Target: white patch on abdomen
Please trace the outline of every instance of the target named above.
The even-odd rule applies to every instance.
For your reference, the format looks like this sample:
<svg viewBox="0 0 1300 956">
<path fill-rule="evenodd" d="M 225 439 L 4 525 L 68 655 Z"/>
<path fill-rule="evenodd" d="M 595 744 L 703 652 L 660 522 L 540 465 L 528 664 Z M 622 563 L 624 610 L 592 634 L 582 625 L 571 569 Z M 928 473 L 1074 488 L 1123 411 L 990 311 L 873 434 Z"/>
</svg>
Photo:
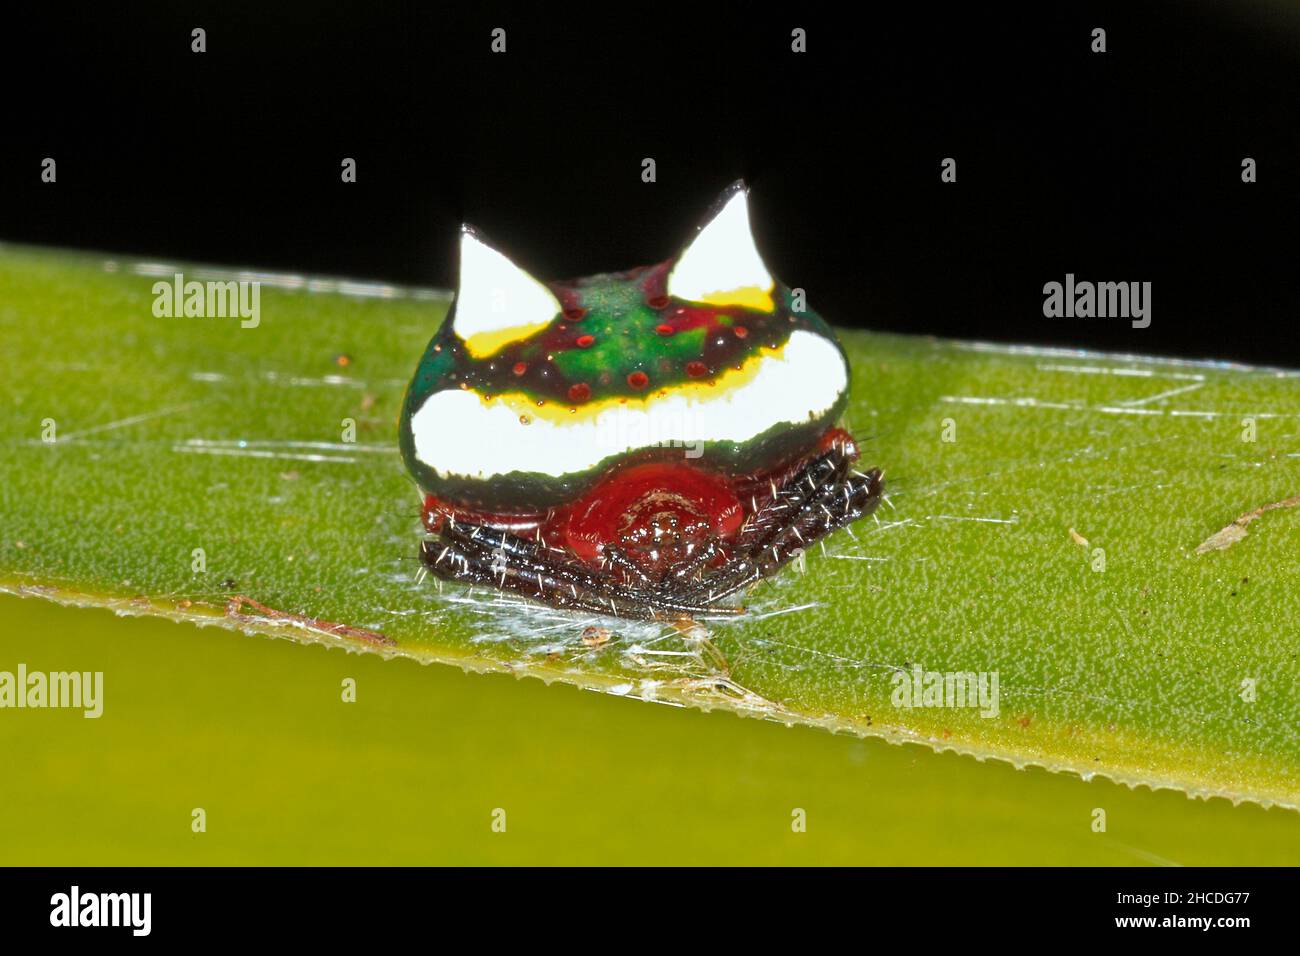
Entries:
<svg viewBox="0 0 1300 956">
<path fill-rule="evenodd" d="M 588 471 L 608 457 L 655 445 L 749 441 L 778 424 L 801 424 L 826 413 L 837 402 L 849 383 L 846 363 L 834 343 L 820 335 L 798 329 L 779 352 L 764 354 L 755 376 L 736 388 L 722 389 L 702 399 L 673 391 L 645 403 L 611 404 L 593 417 L 554 422 L 536 415 L 528 425 L 520 421 L 521 410 L 500 399 L 485 403 L 475 392 L 456 388 L 431 394 L 410 420 L 416 457 L 441 475 L 484 480 L 517 471 L 537 472 L 556 477 Z"/>
</svg>

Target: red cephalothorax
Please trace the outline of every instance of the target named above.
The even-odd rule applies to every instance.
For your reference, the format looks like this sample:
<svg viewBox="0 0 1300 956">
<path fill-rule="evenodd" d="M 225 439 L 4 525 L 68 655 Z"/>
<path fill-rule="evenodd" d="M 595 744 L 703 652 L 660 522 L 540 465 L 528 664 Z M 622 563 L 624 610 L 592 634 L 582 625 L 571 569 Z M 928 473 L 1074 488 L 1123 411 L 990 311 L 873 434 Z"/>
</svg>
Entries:
<svg viewBox="0 0 1300 956">
<path fill-rule="evenodd" d="M 658 576 L 672 564 L 688 558 L 711 538 L 724 547 L 734 539 L 746 515 L 732 482 L 683 460 L 635 464 L 615 471 L 572 504 L 537 513 L 516 515 L 459 512 L 454 506 L 427 495 L 425 503 L 425 525 L 431 532 L 438 532 L 447 518 L 472 522 L 567 548 L 572 555 L 594 569 L 606 566 L 610 547 L 619 551 L 649 575 Z"/>
<path fill-rule="evenodd" d="M 635 616 L 702 613 L 715 601 L 782 565 L 853 516 L 858 517 L 875 508 L 881 493 L 880 471 L 849 472 L 859 453 L 849 433 L 837 428 L 827 431 L 813 454 L 776 472 L 730 479 L 683 460 L 639 463 L 616 470 L 572 504 L 532 513 L 492 514 L 460 509 L 429 494 L 423 511 L 426 528 L 446 544 L 426 543 L 424 562 L 437 572 L 450 557 L 460 576 L 527 593 L 557 605 Z M 605 592 L 578 588 L 597 580 L 607 585 Z M 476 565 L 465 548 L 478 549 Z M 694 593 L 708 583 L 709 591 Z"/>
</svg>

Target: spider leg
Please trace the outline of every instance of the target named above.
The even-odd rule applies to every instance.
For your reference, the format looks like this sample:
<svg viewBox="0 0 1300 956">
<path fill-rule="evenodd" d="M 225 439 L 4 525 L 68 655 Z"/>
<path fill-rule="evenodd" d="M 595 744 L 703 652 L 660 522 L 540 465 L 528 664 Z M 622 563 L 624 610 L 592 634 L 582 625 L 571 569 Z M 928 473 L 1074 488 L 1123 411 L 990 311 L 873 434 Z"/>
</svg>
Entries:
<svg viewBox="0 0 1300 956">
<path fill-rule="evenodd" d="M 831 451 L 811 461 L 781 486 L 774 486 L 771 496 L 750 516 L 737 537 L 731 559 L 726 567 L 696 583 L 688 592 L 695 598 L 712 602 L 762 578 L 766 572 L 764 563 L 754 560 L 754 556 L 765 553 L 774 538 L 791 526 L 791 514 L 798 514 L 812 495 L 832 489 L 848 470 L 849 458 Z"/>
<path fill-rule="evenodd" d="M 737 552 L 756 552 L 761 550 L 789 524 L 791 514 L 796 513 L 821 491 L 844 480 L 848 474 L 852 459 L 833 448 L 809 462 L 779 487 L 774 487 L 771 497 L 760 506 L 741 530 L 736 543 Z"/>
<path fill-rule="evenodd" d="M 426 539 L 421 546 L 421 561 L 439 578 L 453 582 L 489 585 L 500 590 L 509 591 L 556 607 L 618 614 L 622 612 L 615 599 L 592 587 L 589 581 L 573 579 L 569 574 L 555 569 L 543 570 L 540 563 L 518 561 L 517 557 L 504 559 L 447 539 Z"/>
<path fill-rule="evenodd" d="M 716 600 L 762 578 L 767 573 L 780 565 L 761 558 L 769 553 L 775 539 L 792 526 L 812 497 L 834 493 L 836 486 L 847 476 L 852 459 L 835 446 L 806 464 L 779 486 L 773 485 L 770 497 L 759 506 L 742 528 L 737 538 L 731 561 L 715 575 L 708 576 L 689 591 L 693 597 L 705 596 L 708 601 Z M 794 554 L 792 547 L 786 561 Z"/>
<path fill-rule="evenodd" d="M 476 551 L 485 550 L 502 557 L 507 555 L 521 560 L 538 559 L 545 552 L 551 552 L 558 558 L 568 555 L 563 549 L 552 548 L 535 539 L 525 538 L 506 531 L 494 529 L 487 526 L 463 522 L 447 522 L 443 529 L 443 537 Z"/>
<path fill-rule="evenodd" d="M 629 576 L 645 589 L 652 589 L 656 586 L 652 578 L 621 549 L 616 546 L 607 544 L 602 551 L 606 567 L 611 566 L 616 567 L 623 572 L 625 578 Z"/>
<path fill-rule="evenodd" d="M 556 550 L 510 534 L 462 522 L 455 526 L 445 524 L 437 537 L 422 541 L 420 560 L 439 578 L 452 581 L 488 584 L 560 608 L 581 610 L 647 620 L 712 613 L 728 613 L 728 609 L 715 609 L 700 603 L 621 583 L 609 574 L 590 569 Z"/>
<path fill-rule="evenodd" d="M 661 590 L 679 591 L 683 585 L 693 584 L 697 574 L 723 552 L 717 538 L 709 538 L 686 557 L 668 568 L 663 574 L 657 586 Z"/>
<path fill-rule="evenodd" d="M 686 597 L 711 603 L 771 574 L 812 545 L 835 531 L 874 511 L 883 496 L 882 474 L 878 468 L 864 473 L 851 471 L 852 459 L 837 448 L 833 448 L 804 467 L 775 491 L 742 530 L 729 565 L 683 592 Z"/>
<path fill-rule="evenodd" d="M 573 559 L 566 551 L 545 546 L 534 540 L 484 526 L 461 522 L 455 525 L 448 524 L 443 527 L 441 537 L 443 544 L 453 546 L 453 552 L 475 560 L 475 567 L 486 561 L 492 565 L 493 581 L 501 586 L 504 578 L 524 576 L 530 581 L 535 581 L 540 573 L 543 579 L 553 579 L 572 593 L 577 587 L 608 594 L 618 587 L 618 582 L 610 576 L 593 570 Z M 429 566 L 436 572 L 440 571 L 442 562 L 438 560 L 439 567 Z M 513 590 L 527 591 L 527 586 Z"/>
<path fill-rule="evenodd" d="M 878 507 L 883 494 L 882 474 L 878 468 L 864 473 L 855 473 L 842 482 L 826 486 L 814 497 L 809 499 L 780 531 L 766 541 L 762 550 L 746 556 L 755 562 L 761 575 L 765 576 L 780 568 L 798 554 L 835 531 L 872 512 Z"/>
</svg>

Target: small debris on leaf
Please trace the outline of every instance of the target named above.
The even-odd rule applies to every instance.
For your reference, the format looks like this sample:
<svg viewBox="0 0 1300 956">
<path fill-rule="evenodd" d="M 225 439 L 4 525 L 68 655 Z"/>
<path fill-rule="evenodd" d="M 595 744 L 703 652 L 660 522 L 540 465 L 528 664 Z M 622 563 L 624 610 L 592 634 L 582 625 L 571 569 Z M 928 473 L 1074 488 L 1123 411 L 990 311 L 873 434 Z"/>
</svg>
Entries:
<svg viewBox="0 0 1300 956">
<path fill-rule="evenodd" d="M 1262 506 L 1239 516 L 1232 522 L 1202 542 L 1196 549 L 1196 554 L 1203 554 L 1213 551 L 1226 549 L 1247 535 L 1247 526 L 1258 517 L 1271 510 L 1294 507 L 1300 504 L 1300 494 L 1289 498 Z"/>
</svg>

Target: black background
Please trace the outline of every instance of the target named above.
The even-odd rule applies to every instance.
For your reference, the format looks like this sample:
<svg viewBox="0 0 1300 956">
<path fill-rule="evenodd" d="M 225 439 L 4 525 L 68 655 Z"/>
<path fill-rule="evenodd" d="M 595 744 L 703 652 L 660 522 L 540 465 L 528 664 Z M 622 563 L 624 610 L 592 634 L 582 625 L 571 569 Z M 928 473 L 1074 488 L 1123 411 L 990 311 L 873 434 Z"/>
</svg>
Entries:
<svg viewBox="0 0 1300 956">
<path fill-rule="evenodd" d="M 1295 220 L 1300 207 L 1300 6 L 1284 2 L 940 5 L 802 5 L 615 3 L 566 10 L 557 4 L 220 3 L 10 9 L 0 52 L 5 107 L 0 158 L 0 238 L 125 253 L 447 286 L 452 283 L 456 224 L 471 220 L 540 278 L 575 276 L 661 260 L 675 253 L 719 189 L 741 175 L 751 183 L 755 230 L 769 267 L 834 323 L 917 333 L 1298 365 Z M 1151 328 L 1136 331 L 1123 319 L 1044 319 L 1042 286 L 1070 271 L 1080 279 L 1153 282 Z M 58 183 L 40 183 L 42 157 L 57 158 Z M 807 29 L 808 53 L 790 53 L 790 30 Z M 958 183 L 940 182 L 940 159 L 957 159 Z M 340 182 L 342 157 L 358 160 L 358 183 Z M 1241 183 L 1242 157 L 1258 160 L 1258 183 Z M 507 53 L 490 53 L 490 30 L 507 29 Z M 190 52 L 192 27 L 207 29 L 207 53 Z M 1107 53 L 1090 52 L 1092 28 L 1107 29 Z M 657 183 L 641 182 L 642 158 L 657 160 Z"/>
<path fill-rule="evenodd" d="M 1244 945 L 1255 950 L 1293 929 L 1294 869 L 1178 867 L 1149 870 L 986 868 L 974 873 L 918 867 L 911 868 L 663 869 L 463 869 L 143 868 L 109 868 L 17 870 L 0 873 L 0 912 L 8 941 L 33 942 L 44 951 L 61 938 L 64 948 L 141 945 L 127 928 L 52 928 L 49 923 L 52 896 L 77 884 L 81 893 L 151 892 L 152 940 L 162 947 L 201 938 L 206 944 L 243 947 L 260 940 L 297 950 L 374 950 L 376 935 L 436 939 L 470 926 L 485 941 L 536 947 L 537 921 L 573 900 L 584 901 L 580 914 L 584 937 L 620 940 L 656 932 L 666 939 L 721 939 L 738 948 L 769 948 L 774 931 L 789 936 L 834 933 L 869 945 L 894 937 L 920 948 L 1001 940 L 1026 943 L 1063 936 L 1084 946 L 1128 937 L 1139 944 L 1158 939 L 1183 946 L 1193 937 L 1229 953 Z M 644 919 L 611 902 L 612 895 L 650 897 L 667 885 L 700 904 Z M 1250 927 L 1174 928 L 1116 927 L 1116 917 L 1246 917 Z M 1228 894 L 1243 902 L 1201 905 L 1190 901 L 1193 894 Z M 1117 903 L 1118 894 L 1157 895 L 1162 902 L 1152 906 Z M 502 906 L 518 900 L 537 901 L 518 918 L 503 918 Z M 718 887 L 725 882 L 737 903 L 720 916 Z M 1164 904 L 1166 893 L 1178 894 L 1179 904 Z"/>
</svg>

